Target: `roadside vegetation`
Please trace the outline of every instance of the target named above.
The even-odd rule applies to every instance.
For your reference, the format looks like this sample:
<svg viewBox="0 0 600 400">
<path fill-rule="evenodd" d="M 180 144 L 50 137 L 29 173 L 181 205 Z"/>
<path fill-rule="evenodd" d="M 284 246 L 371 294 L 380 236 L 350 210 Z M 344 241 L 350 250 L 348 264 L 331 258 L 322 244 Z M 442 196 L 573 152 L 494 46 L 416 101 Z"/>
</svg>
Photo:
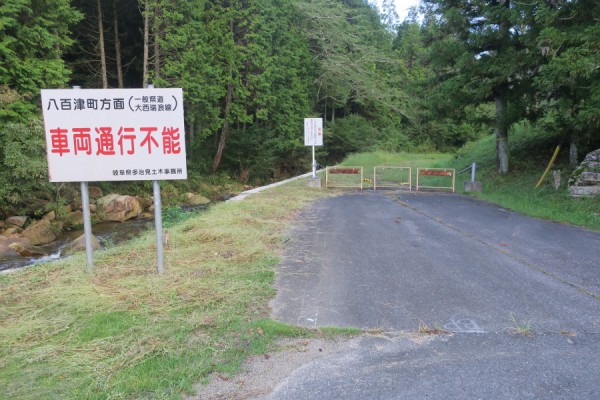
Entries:
<svg viewBox="0 0 600 400">
<path fill-rule="evenodd" d="M 516 128 L 511 140 L 511 149 L 513 168 L 508 174 L 501 175 L 496 173 L 496 160 L 493 154 L 497 139 L 491 135 L 477 141 L 471 142 L 453 154 L 421 154 L 395 153 L 380 151 L 352 154 L 341 164 L 348 166 L 363 166 L 365 178 L 371 180 L 373 176 L 373 167 L 389 165 L 412 167 L 413 187 L 416 177 L 416 168 L 454 168 L 457 173 L 473 163 L 477 163 L 476 180 L 483 182 L 483 189 L 482 193 L 471 192 L 467 194 L 534 217 L 575 225 L 595 230 L 600 230 L 600 198 L 572 198 L 568 190 L 568 181 L 573 171 L 569 163 L 569 154 L 559 134 L 554 134 L 526 125 L 521 125 Z M 535 187 L 549 163 L 556 146 L 560 144 L 564 145 L 552 169 L 561 171 L 560 185 L 555 189 L 552 172 L 546 176 L 539 188 Z M 456 192 L 464 193 L 463 182 L 471 179 L 471 170 L 469 169 L 456 177 Z"/>
<path fill-rule="evenodd" d="M 600 198 L 572 198 L 568 190 L 568 181 L 573 171 L 569 163 L 569 150 L 558 134 L 554 134 L 526 125 L 519 125 L 511 137 L 511 158 L 513 167 L 508 174 L 500 175 L 495 172 L 496 167 L 493 150 L 496 144 L 496 138 L 491 136 L 465 146 L 457 152 L 448 165 L 461 170 L 472 162 L 477 163 L 477 179 L 483 183 L 483 191 L 479 193 L 470 193 L 470 195 L 498 204 L 506 208 L 539 218 L 575 225 L 595 230 L 600 230 Z M 558 144 L 563 146 L 552 170 L 561 170 L 560 185 L 555 190 L 553 174 L 549 173 L 537 190 L 536 185 L 542 176 Z M 470 180 L 470 171 L 467 171 L 457 182 L 457 187 L 462 191 L 462 180 Z"/>
<path fill-rule="evenodd" d="M 207 381 L 212 373 L 227 376 L 239 370 L 241 362 L 249 356 L 274 350 L 274 339 L 281 337 L 309 337 L 338 334 L 359 334 L 356 330 L 325 329 L 317 332 L 269 320 L 267 302 L 273 295 L 274 269 L 286 241 L 287 228 L 298 211 L 313 201 L 339 192 L 307 188 L 303 180 L 251 196 L 243 201 L 218 204 L 201 213 L 183 214 L 178 209 L 166 208 L 165 222 L 171 236 L 165 255 L 166 275 L 156 275 L 153 231 L 126 244 L 95 253 L 95 274 L 86 275 L 84 254 L 53 263 L 38 265 L 10 274 L 0 275 L 0 386 L 0 397 L 25 399 L 46 398 L 126 399 L 131 398 L 178 398 L 193 391 L 194 383 Z M 494 159 L 488 156 L 494 140 L 485 139 L 464 148 L 456 154 L 411 154 L 376 152 L 351 155 L 343 165 L 362 166 L 369 172 L 376 165 L 399 165 L 415 167 L 461 167 L 475 161 L 485 190 L 478 197 L 530 214 L 600 230 L 597 213 L 600 208 L 599 200 L 570 198 L 564 184 L 556 191 L 547 181 L 539 190 L 533 187 L 546 166 L 546 150 L 539 148 L 539 157 L 530 157 L 501 180 L 493 173 Z M 524 131 L 512 140 L 517 153 L 533 143 L 541 143 L 540 134 Z M 555 143 L 548 137 L 548 154 Z M 563 156 L 557 165 L 564 167 Z"/>
<path fill-rule="evenodd" d="M 238 371 L 241 362 L 250 355 L 261 354 L 273 349 L 273 340 L 278 337 L 317 336 L 358 332 L 354 330 L 327 329 L 315 331 L 289 326 L 268 319 L 267 301 L 273 294 L 274 267 L 286 239 L 286 228 L 297 211 L 311 201 L 329 193 L 306 188 L 304 181 L 248 197 L 242 202 L 221 203 L 186 220 L 179 215 L 173 218 L 180 223 L 169 226 L 170 240 L 165 252 L 165 275 L 156 275 L 154 239 L 152 232 L 123 245 L 95 253 L 93 276 L 85 273 L 85 256 L 80 254 L 64 260 L 32 267 L 0 277 L 0 399 L 115 399 L 148 398 L 175 399 L 192 392 L 193 384 L 207 380 L 211 372 L 226 375 Z"/>
</svg>

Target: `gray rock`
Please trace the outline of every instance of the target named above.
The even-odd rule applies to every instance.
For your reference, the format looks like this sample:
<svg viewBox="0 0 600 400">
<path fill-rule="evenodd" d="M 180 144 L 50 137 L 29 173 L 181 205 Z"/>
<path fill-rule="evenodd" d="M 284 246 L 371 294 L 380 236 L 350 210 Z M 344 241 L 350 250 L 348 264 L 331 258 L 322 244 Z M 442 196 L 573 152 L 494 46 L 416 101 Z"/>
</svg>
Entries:
<svg viewBox="0 0 600 400">
<path fill-rule="evenodd" d="M 75 211 L 68 214 L 64 217 L 64 221 L 67 226 L 74 226 L 83 225 L 84 221 L 83 220 L 83 212 L 81 211 Z"/>
<path fill-rule="evenodd" d="M 42 220 L 31 225 L 23 231 L 22 236 L 30 240 L 32 245 L 37 245 L 50 243 L 56 239 L 56 228 L 53 227 L 49 221 Z"/>
<path fill-rule="evenodd" d="M 45 214 L 42 218 L 42 220 L 53 221 L 56 219 L 56 212 L 53 210 Z"/>
<path fill-rule="evenodd" d="M 5 222 L 7 225 L 11 225 L 16 226 L 22 228 L 24 227 L 27 221 L 28 217 L 26 216 L 11 216 L 6 219 Z"/>
<path fill-rule="evenodd" d="M 600 195 L 600 186 L 570 186 L 569 189 L 571 196 L 576 197 L 590 197 Z"/>
<path fill-rule="evenodd" d="M 23 231 L 23 229 L 15 226 L 11 226 L 11 227 L 6 228 L 3 233 L 4 236 L 11 237 L 16 237 L 20 236 Z"/>
<path fill-rule="evenodd" d="M 139 202 L 136 198 L 131 196 L 112 193 L 97 200 L 96 204 L 97 208 L 96 212 L 99 219 L 103 221 L 114 221 L 121 222 L 138 216 L 141 212 L 141 206 Z"/>
<path fill-rule="evenodd" d="M 600 173 L 596 172 L 584 172 L 581 174 L 580 181 L 581 183 L 587 185 L 600 185 Z"/>
<path fill-rule="evenodd" d="M 15 242 L 7 246 L 13 250 L 21 256 L 26 257 L 43 257 L 49 255 L 44 250 L 36 246 L 30 245 L 26 245 L 21 242 Z"/>
<path fill-rule="evenodd" d="M 23 245 L 23 246 L 27 246 L 31 245 L 30 241 L 27 239 L 16 237 L 0 236 L 0 256 L 5 256 L 14 257 L 20 255 L 17 251 L 10 246 L 15 243 L 19 243 Z"/>
<path fill-rule="evenodd" d="M 198 194 L 188 193 L 186 194 L 187 202 L 188 204 L 192 206 L 205 205 L 211 203 L 210 199 Z"/>
<path fill-rule="evenodd" d="M 31 244 L 31 240 L 24 238 L 12 237 L 8 237 L 0 236 L 0 256 L 6 256 L 13 257 L 17 256 L 30 257 L 41 257 L 47 255 L 46 251 L 42 249 Z"/>
<path fill-rule="evenodd" d="M 103 193 L 101 188 L 96 186 L 89 186 L 88 191 L 89 189 L 89 194 L 90 198 L 95 199 L 97 199 L 103 197 Z"/>
<path fill-rule="evenodd" d="M 573 197 L 590 197 L 600 195 L 600 148 L 586 155 L 584 160 L 574 171 L 569 181 L 569 191 Z"/>
<path fill-rule="evenodd" d="M 591 162 L 600 162 L 600 149 L 597 149 L 587 154 L 584 160 L 584 161 Z"/>
<path fill-rule="evenodd" d="M 85 234 L 82 234 L 68 245 L 61 251 L 61 256 L 68 256 L 73 254 L 77 252 L 84 251 L 86 250 L 85 243 Z M 92 235 L 92 246 L 94 250 L 102 249 L 100 243 L 96 236 Z"/>
</svg>

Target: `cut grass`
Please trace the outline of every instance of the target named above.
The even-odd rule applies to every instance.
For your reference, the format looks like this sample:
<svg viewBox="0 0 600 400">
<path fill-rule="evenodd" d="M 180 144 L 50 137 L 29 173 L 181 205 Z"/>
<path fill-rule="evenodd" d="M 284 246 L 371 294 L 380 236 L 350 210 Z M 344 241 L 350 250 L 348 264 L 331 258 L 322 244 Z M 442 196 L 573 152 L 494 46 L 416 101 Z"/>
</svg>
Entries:
<svg viewBox="0 0 600 400">
<path fill-rule="evenodd" d="M 219 204 L 188 220 L 170 227 L 170 245 L 165 250 L 166 275 L 155 274 L 155 248 L 153 231 L 126 244 L 95 254 L 93 276 L 85 274 L 85 255 L 77 255 L 65 260 L 25 269 L 9 275 L 0 275 L 0 398 L 23 399 L 113 399 L 148 398 L 175 399 L 193 391 L 193 384 L 205 380 L 211 372 L 234 373 L 246 357 L 268 351 L 277 337 L 358 334 L 356 330 L 325 329 L 317 331 L 285 325 L 268 319 L 267 301 L 273 294 L 274 269 L 284 244 L 286 228 L 297 211 L 316 198 L 329 195 L 326 191 L 306 188 L 304 180 L 252 196 L 243 201 Z"/>
</svg>

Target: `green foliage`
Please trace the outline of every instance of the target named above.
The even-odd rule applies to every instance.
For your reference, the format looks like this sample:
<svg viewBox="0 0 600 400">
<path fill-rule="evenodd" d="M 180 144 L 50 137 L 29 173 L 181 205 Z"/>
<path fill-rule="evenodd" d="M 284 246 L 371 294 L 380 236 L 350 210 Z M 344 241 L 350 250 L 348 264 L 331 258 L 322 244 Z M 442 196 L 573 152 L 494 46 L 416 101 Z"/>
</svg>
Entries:
<svg viewBox="0 0 600 400">
<path fill-rule="evenodd" d="M 327 134 L 324 139 L 330 163 L 336 163 L 342 161 L 347 154 L 353 153 L 375 146 L 372 139 L 369 143 L 368 138 L 375 138 L 377 135 L 377 131 L 365 118 L 358 115 L 351 115 L 351 116 L 341 119 L 329 125 Z"/>
<path fill-rule="evenodd" d="M 582 144 L 593 136 L 600 126 L 600 62 L 597 55 L 600 50 L 600 27 L 597 22 L 600 17 L 600 4 L 594 1 L 547 3 L 541 8 L 538 20 L 543 27 L 538 40 L 539 50 L 547 59 L 547 64 L 541 68 L 535 80 L 535 86 L 542 101 L 540 111 L 546 112 L 546 119 L 542 121 L 547 129 L 561 130 L 566 138 L 572 142 Z"/>
<path fill-rule="evenodd" d="M 500 173 L 508 173 L 508 153 L 507 143 L 509 126 L 524 117 L 530 99 L 532 74 L 542 61 L 539 53 L 531 51 L 540 28 L 535 22 L 538 9 L 535 3 L 504 1 L 468 0 L 462 1 L 428 0 L 424 3 L 434 17 L 428 20 L 433 35 L 430 50 L 434 76 L 429 87 L 433 92 L 438 113 L 463 117 L 462 109 L 468 104 L 478 105 L 493 101 L 496 105 L 495 128 L 496 135 L 503 144 L 497 147 L 497 168 Z"/>
<path fill-rule="evenodd" d="M 0 109 L 0 122 L 25 122 L 36 113 L 36 103 L 32 100 L 38 95 L 40 88 L 60 87 L 66 83 L 69 75 L 63 59 L 65 49 L 72 44 L 70 28 L 83 16 L 71 7 L 69 0 L 13 0 L 1 3 L 0 10 L 0 85 L 4 85 L 19 93 L 20 98 L 16 98 Z"/>
<path fill-rule="evenodd" d="M 0 129 L 0 179 L 0 214 L 17 205 L 26 205 L 37 196 L 50 200 L 55 192 L 55 186 L 49 183 L 46 159 L 45 140 L 43 128 L 40 121 L 34 120 L 29 125 L 21 124 L 8 124 Z"/>
<path fill-rule="evenodd" d="M 179 224 L 197 215 L 197 213 L 202 211 L 201 209 L 191 210 L 186 210 L 180 206 L 168 206 L 162 208 L 162 218 L 164 227 L 168 228 L 175 225 Z"/>
</svg>

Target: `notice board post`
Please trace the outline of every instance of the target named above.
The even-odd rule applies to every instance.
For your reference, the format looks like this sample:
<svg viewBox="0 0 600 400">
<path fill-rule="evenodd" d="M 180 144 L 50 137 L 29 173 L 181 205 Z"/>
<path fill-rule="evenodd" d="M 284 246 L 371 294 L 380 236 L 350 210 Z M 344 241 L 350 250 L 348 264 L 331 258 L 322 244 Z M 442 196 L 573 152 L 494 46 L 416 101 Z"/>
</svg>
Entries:
<svg viewBox="0 0 600 400">
<path fill-rule="evenodd" d="M 313 187 L 321 187 L 321 183 L 316 174 L 317 166 L 315 155 L 315 146 L 323 146 L 323 118 L 305 118 L 304 123 L 304 136 L 305 146 L 312 146 L 312 178 L 308 180 L 308 186 Z"/>
<path fill-rule="evenodd" d="M 93 271 L 93 255 L 92 232 L 91 216 L 89 200 L 89 187 L 88 182 L 82 181 L 80 184 L 80 191 L 82 203 L 82 207 L 84 231 L 84 236 L 86 255 L 86 270 L 90 275 Z M 73 86 L 73 90 L 78 90 L 82 88 L 78 86 Z"/>
<path fill-rule="evenodd" d="M 150 180 L 157 183 L 161 180 L 172 180 L 187 179 L 183 101 L 182 89 L 150 88 L 146 89 L 64 89 L 42 90 L 41 94 L 47 149 L 48 169 L 50 182 L 81 182 L 83 210 L 89 212 L 89 197 L 87 183 L 99 181 L 131 181 Z M 158 197 L 155 193 L 155 214 L 160 213 L 160 186 L 153 184 L 158 187 Z M 157 257 L 161 259 L 157 269 L 162 274 L 162 247 L 157 243 Z M 86 249 L 88 238 L 91 242 L 91 224 L 88 232 L 86 228 Z M 162 233 L 162 219 L 159 214 L 160 228 Z M 88 256 L 88 269 L 93 268 Z M 156 208 L 157 196 L 159 204 Z"/>
</svg>

